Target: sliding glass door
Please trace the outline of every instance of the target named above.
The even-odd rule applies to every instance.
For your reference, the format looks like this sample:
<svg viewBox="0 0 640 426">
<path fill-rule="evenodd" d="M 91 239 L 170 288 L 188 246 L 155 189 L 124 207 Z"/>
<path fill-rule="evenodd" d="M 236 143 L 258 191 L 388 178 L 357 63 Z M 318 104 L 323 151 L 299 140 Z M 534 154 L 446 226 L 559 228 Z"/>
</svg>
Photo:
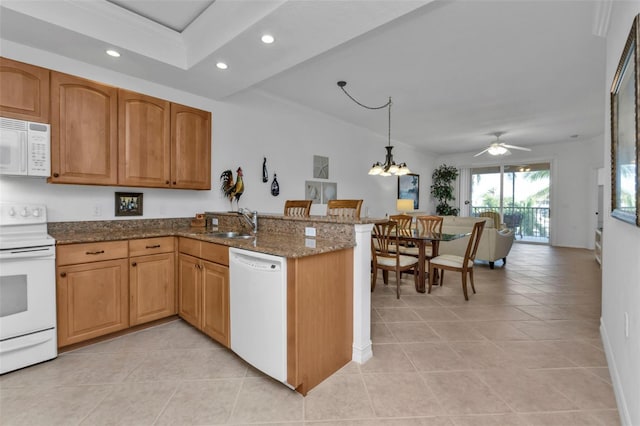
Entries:
<svg viewBox="0 0 640 426">
<path fill-rule="evenodd" d="M 476 216 L 483 211 L 494 211 L 499 213 L 504 226 L 514 229 L 516 240 L 521 241 L 548 243 L 550 232 L 549 225 L 550 195 L 550 163 L 538 163 L 536 164 L 491 166 L 471 169 L 471 215 Z"/>
</svg>

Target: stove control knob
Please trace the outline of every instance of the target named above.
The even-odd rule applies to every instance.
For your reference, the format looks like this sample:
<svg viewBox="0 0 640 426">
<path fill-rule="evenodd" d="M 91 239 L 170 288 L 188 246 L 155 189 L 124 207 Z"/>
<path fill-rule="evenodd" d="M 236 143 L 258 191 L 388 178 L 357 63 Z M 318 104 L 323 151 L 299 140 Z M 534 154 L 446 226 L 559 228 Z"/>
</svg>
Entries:
<svg viewBox="0 0 640 426">
<path fill-rule="evenodd" d="M 40 209 L 38 208 L 34 208 L 36 209 L 33 209 L 32 213 L 34 217 L 40 217 L 41 213 L 40 214 Z"/>
<path fill-rule="evenodd" d="M 8 214 L 10 217 L 14 217 L 16 214 L 15 208 L 11 207 L 8 213 Z"/>
<path fill-rule="evenodd" d="M 21 216 L 25 217 L 29 216 L 29 210 L 28 212 L 27 208 L 23 208 L 23 209 L 20 213 Z"/>
</svg>

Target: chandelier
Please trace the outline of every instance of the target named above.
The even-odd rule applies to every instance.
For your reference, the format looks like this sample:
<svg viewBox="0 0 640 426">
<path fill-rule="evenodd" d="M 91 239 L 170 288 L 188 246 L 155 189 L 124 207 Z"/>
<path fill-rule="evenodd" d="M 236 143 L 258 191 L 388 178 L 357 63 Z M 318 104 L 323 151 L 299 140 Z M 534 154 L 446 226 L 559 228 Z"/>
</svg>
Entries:
<svg viewBox="0 0 640 426">
<path fill-rule="evenodd" d="M 375 162 L 367 174 L 372 175 L 388 176 L 395 175 L 404 175 L 412 173 L 405 163 L 396 164 L 393 158 L 391 140 L 391 109 L 392 101 L 390 96 L 388 102 L 383 105 L 376 107 L 371 107 L 363 104 L 350 95 L 346 90 L 345 87 L 347 83 L 344 81 L 340 81 L 336 83 L 350 99 L 360 106 L 367 109 L 374 110 L 388 108 L 388 146 L 385 147 L 386 151 L 385 163 Z"/>
</svg>

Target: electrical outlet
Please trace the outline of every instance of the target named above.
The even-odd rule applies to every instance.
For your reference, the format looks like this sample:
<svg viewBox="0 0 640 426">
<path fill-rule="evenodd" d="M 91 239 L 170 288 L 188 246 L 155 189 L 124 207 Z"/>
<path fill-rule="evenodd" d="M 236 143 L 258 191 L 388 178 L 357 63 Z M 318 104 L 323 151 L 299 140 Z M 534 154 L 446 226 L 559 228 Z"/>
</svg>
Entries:
<svg viewBox="0 0 640 426">
<path fill-rule="evenodd" d="M 102 209 L 100 205 L 94 205 L 93 210 L 93 215 L 94 217 L 98 217 L 102 216 Z"/>
<path fill-rule="evenodd" d="M 305 236 L 308 237 L 316 237 L 316 228 L 312 227 L 305 227 Z"/>
</svg>

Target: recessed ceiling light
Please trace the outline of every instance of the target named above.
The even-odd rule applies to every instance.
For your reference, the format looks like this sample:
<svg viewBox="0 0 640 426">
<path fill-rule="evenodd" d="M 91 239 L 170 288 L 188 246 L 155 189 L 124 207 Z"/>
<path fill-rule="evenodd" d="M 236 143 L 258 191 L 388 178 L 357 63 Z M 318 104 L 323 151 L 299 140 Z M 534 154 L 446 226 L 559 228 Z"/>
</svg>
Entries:
<svg viewBox="0 0 640 426">
<path fill-rule="evenodd" d="M 275 40 L 275 39 L 272 35 L 268 34 L 264 34 L 261 38 L 262 42 L 266 44 L 270 44 L 274 42 Z"/>
<path fill-rule="evenodd" d="M 228 67 L 229 66 L 225 63 L 223 62 L 219 62 L 216 64 L 217 68 L 218 68 L 222 70 L 226 70 Z"/>
<path fill-rule="evenodd" d="M 121 56 L 119 52 L 115 50 L 111 49 L 109 49 L 105 51 L 109 56 L 116 57 L 116 58 Z"/>
</svg>

